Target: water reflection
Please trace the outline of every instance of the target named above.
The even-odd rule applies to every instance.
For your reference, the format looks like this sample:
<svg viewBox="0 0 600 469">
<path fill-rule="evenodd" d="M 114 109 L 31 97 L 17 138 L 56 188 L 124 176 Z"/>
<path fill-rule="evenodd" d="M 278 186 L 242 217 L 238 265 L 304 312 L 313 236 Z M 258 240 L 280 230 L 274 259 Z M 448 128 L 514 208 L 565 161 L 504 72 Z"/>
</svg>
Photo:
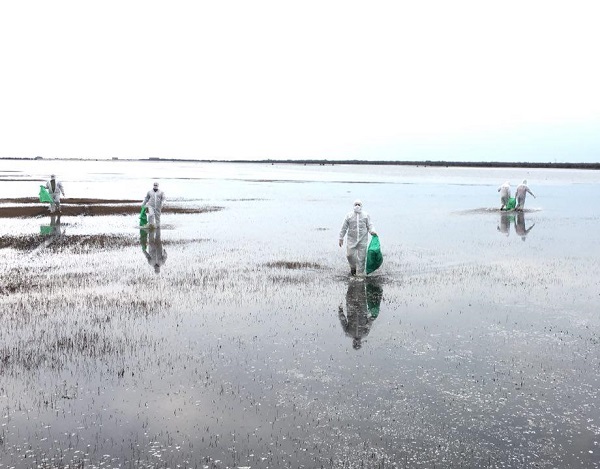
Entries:
<svg viewBox="0 0 600 469">
<path fill-rule="evenodd" d="M 352 279 L 349 284 L 346 296 L 346 310 L 344 313 L 344 306 L 340 304 L 338 313 L 341 324 L 344 331 L 347 336 L 352 338 L 352 347 L 357 350 L 361 348 L 363 339 L 369 334 L 372 324 L 379 315 L 383 291 L 381 286 L 378 282 L 371 279 L 359 280 L 361 279 Z"/>
<path fill-rule="evenodd" d="M 523 241 L 525 241 L 526 237 L 531 230 L 535 226 L 535 222 L 528 228 L 526 227 L 525 212 L 521 211 L 516 212 L 506 213 L 504 212 L 500 214 L 500 220 L 498 225 L 497 230 L 507 236 L 509 236 L 510 232 L 511 224 L 515 223 L 514 224 L 515 233 L 520 236 Z"/>
<path fill-rule="evenodd" d="M 44 246 L 48 246 L 62 237 L 64 233 L 64 229 L 61 224 L 60 215 L 56 215 L 52 214 L 50 220 L 50 225 L 40 225 L 40 234 L 46 238 L 44 242 Z"/>
<path fill-rule="evenodd" d="M 140 229 L 140 244 L 142 248 L 142 251 L 148 262 L 154 269 L 155 273 L 159 274 L 161 266 L 165 264 L 167 258 L 167 254 L 162 245 L 161 234 L 160 227 L 149 231 L 144 229 Z"/>
<path fill-rule="evenodd" d="M 514 213 L 500 212 L 500 220 L 497 229 L 497 230 L 509 237 L 511 224 L 514 220 Z"/>
<path fill-rule="evenodd" d="M 525 241 L 528 234 L 535 225 L 535 222 L 528 228 L 526 228 L 525 223 L 525 214 L 522 210 L 516 213 L 515 226 L 515 231 L 517 235 L 521 237 L 522 240 Z"/>
</svg>

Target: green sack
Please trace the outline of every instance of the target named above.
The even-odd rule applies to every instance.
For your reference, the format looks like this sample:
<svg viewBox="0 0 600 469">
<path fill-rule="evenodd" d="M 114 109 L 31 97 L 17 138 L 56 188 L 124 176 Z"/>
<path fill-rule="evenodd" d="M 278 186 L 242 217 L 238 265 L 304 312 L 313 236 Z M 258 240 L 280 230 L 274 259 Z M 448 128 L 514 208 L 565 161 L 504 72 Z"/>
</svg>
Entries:
<svg viewBox="0 0 600 469">
<path fill-rule="evenodd" d="M 140 220 L 140 226 L 143 226 L 147 224 L 147 220 L 146 207 L 142 206 L 141 209 L 139 218 Z"/>
<path fill-rule="evenodd" d="M 53 200 L 45 187 L 46 186 L 40 185 L 39 198 L 40 202 L 46 202 L 51 203 L 54 201 Z"/>
<path fill-rule="evenodd" d="M 379 239 L 377 235 L 373 235 L 369 244 L 367 252 L 366 269 L 366 273 L 369 274 L 373 272 L 381 266 L 383 262 L 383 256 L 380 248 L 380 244 Z"/>
<path fill-rule="evenodd" d="M 379 314 L 380 310 L 380 306 L 383 294 L 381 286 L 367 282 L 366 289 L 367 307 L 369 312 L 373 318 L 377 318 Z"/>
<path fill-rule="evenodd" d="M 140 229 L 140 244 L 142 248 L 142 251 L 146 252 L 147 251 L 148 237 L 148 231 L 144 229 Z"/>
<path fill-rule="evenodd" d="M 516 205 L 516 199 L 511 197 L 512 198 L 509 198 L 508 202 L 505 207 L 505 210 L 511 210 L 515 209 Z"/>
</svg>

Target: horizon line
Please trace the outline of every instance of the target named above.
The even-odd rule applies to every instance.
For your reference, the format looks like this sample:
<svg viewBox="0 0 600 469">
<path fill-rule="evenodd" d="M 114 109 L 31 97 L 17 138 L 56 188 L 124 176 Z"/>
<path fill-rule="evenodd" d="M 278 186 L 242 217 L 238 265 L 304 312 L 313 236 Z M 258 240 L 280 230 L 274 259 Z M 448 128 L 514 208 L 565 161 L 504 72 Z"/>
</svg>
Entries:
<svg viewBox="0 0 600 469">
<path fill-rule="evenodd" d="M 262 159 L 258 160 L 250 159 L 194 159 L 154 157 L 142 158 L 122 158 L 118 157 L 104 158 L 76 158 L 54 157 L 49 158 L 40 156 L 34 157 L 0 157 L 0 160 L 41 160 L 92 161 L 118 161 L 161 162 L 187 162 L 210 163 L 240 163 L 273 164 L 277 163 L 284 164 L 323 165 L 392 165 L 407 166 L 486 167 L 514 167 L 580 169 L 600 169 L 600 162 L 589 163 L 581 162 L 572 163 L 566 162 L 526 162 L 474 161 L 419 160 L 407 161 L 385 160 L 364 160 L 352 159 L 340 160 L 318 159 Z"/>
</svg>

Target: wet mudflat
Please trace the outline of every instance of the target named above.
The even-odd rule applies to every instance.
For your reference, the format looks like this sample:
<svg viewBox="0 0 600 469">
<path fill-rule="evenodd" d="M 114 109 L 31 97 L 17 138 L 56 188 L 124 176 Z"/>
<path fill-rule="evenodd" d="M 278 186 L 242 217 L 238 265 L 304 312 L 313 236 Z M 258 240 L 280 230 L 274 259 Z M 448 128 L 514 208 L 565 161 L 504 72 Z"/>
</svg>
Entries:
<svg viewBox="0 0 600 469">
<path fill-rule="evenodd" d="M 88 216 L 111 215 L 134 215 L 140 213 L 140 202 L 132 200 L 90 199 L 83 198 L 71 198 L 61 205 L 61 216 Z M 0 207 L 0 218 L 38 217 L 51 216 L 49 212 L 48 205 L 40 203 L 39 199 L 31 198 L 18 198 L 14 199 L 4 199 L 5 205 Z M 191 207 L 173 206 L 171 207 L 165 207 L 165 213 L 201 213 L 220 210 L 222 207 Z"/>
<path fill-rule="evenodd" d="M 381 176 L 376 172 L 325 175 L 300 168 L 299 174 L 257 174 L 243 166 L 224 176 L 186 170 L 189 182 L 160 180 L 172 207 L 222 207 L 218 210 L 189 213 L 164 212 L 161 232 L 138 230 L 135 213 L 62 216 L 59 222 L 48 215 L 4 218 L 0 230 L 0 467 L 197 467 L 201 468 L 508 467 L 600 467 L 600 319 L 596 311 L 600 293 L 600 250 L 592 233 L 598 233 L 600 218 L 592 204 L 563 209 L 563 199 L 598 200 L 598 183 L 571 184 L 572 174 L 527 173 L 537 199 L 529 200 L 525 214 L 496 212 L 496 186 L 507 178 L 488 172 L 464 175 L 478 184 L 464 184 L 459 171 Z M 372 216 L 384 249 L 384 266 L 365 280 L 349 278 L 343 252 L 336 244 L 339 227 L 354 198 L 361 198 Z M 90 188 L 107 183 L 95 173 L 85 183 Z M 65 180 L 78 197 L 78 180 Z M 139 194 L 117 194 L 128 201 Z"/>
</svg>

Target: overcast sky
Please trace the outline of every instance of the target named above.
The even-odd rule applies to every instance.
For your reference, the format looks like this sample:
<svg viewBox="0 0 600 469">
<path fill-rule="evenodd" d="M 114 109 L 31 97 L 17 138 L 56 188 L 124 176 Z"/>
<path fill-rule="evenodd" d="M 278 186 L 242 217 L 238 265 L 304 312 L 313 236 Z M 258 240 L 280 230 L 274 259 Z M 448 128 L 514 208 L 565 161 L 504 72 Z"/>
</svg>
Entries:
<svg viewBox="0 0 600 469">
<path fill-rule="evenodd" d="M 155 1 L 19 1 L 0 3 L 0 157 L 184 158 L 207 159 L 321 159 L 600 162 L 600 26 L 600 2 L 594 1 L 368 1 Z"/>
</svg>

